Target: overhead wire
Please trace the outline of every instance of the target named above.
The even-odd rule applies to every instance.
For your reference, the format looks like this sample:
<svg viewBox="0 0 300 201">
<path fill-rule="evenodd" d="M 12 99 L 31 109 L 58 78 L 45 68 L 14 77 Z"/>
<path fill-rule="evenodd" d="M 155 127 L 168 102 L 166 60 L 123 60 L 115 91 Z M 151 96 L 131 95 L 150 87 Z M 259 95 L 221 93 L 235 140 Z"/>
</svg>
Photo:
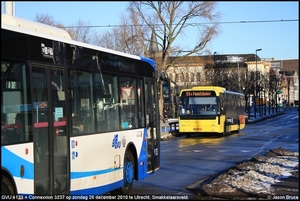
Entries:
<svg viewBox="0 0 300 201">
<path fill-rule="evenodd" d="M 200 25 L 211 24 L 229 24 L 254 23 L 266 23 L 283 22 L 292 22 L 299 21 L 299 19 L 290 19 L 286 20 L 283 19 L 279 20 L 268 20 L 246 21 L 234 21 L 216 22 L 198 23 L 187 23 L 186 25 L 196 26 Z M 64 28 L 77 28 L 79 27 L 84 28 L 82 27 L 91 28 L 106 28 L 111 27 L 128 26 L 149 26 L 147 25 L 84 25 L 82 26 L 67 26 Z M 164 24 L 162 24 L 154 24 L 154 26 L 160 26 Z"/>
</svg>

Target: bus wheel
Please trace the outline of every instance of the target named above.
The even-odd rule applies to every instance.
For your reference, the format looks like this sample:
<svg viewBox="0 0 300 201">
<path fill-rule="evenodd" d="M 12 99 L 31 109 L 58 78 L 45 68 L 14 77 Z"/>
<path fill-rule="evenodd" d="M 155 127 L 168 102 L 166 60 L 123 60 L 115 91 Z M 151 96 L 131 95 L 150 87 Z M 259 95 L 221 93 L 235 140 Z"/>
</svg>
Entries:
<svg viewBox="0 0 300 201">
<path fill-rule="evenodd" d="M 11 184 L 11 183 L 8 178 L 2 175 L 1 176 L 1 194 L 4 195 L 15 195 L 13 188 Z"/>
<path fill-rule="evenodd" d="M 240 133 L 240 124 L 238 124 L 237 134 L 238 133 Z"/>
<path fill-rule="evenodd" d="M 236 133 L 239 133 L 240 131 L 240 121 L 238 120 L 237 128 Z"/>
<path fill-rule="evenodd" d="M 123 176 L 123 186 L 113 191 L 112 190 L 112 194 L 121 195 L 125 195 L 130 193 L 133 184 L 135 172 L 135 163 L 134 158 L 131 152 L 130 151 L 126 151 L 124 159 Z"/>
<path fill-rule="evenodd" d="M 222 135 L 224 137 L 225 137 L 227 133 L 226 132 L 226 123 L 224 123 L 224 129 Z"/>
</svg>

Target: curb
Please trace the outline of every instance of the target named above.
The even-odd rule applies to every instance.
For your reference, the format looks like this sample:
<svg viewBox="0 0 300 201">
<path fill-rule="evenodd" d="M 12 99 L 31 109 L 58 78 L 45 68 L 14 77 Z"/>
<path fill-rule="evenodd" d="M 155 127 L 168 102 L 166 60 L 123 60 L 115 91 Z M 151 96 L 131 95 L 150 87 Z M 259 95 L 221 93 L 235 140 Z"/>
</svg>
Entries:
<svg viewBox="0 0 300 201">
<path fill-rule="evenodd" d="M 275 114 L 265 116 L 258 119 L 251 120 L 251 119 L 246 122 L 246 124 L 250 124 L 262 121 L 266 119 L 267 119 L 278 116 L 284 114 L 284 111 L 280 112 L 279 112 Z"/>
</svg>

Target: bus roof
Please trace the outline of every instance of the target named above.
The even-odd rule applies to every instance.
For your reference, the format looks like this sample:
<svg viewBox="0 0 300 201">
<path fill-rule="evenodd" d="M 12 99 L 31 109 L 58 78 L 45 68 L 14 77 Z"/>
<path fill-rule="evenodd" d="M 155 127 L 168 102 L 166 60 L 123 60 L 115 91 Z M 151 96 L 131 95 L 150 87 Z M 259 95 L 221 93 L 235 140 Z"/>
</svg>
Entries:
<svg viewBox="0 0 300 201">
<path fill-rule="evenodd" d="M 141 60 L 148 62 L 150 65 L 151 63 L 151 65 L 156 71 L 156 65 L 154 60 L 148 58 L 142 57 L 141 56 Z"/>
<path fill-rule="evenodd" d="M 226 88 L 218 86 L 194 86 L 194 87 L 187 89 L 182 89 L 180 93 L 180 96 L 182 92 L 187 91 L 195 91 L 199 90 L 208 91 L 216 91 L 217 94 L 221 93 L 219 92 L 234 94 L 240 95 L 244 95 L 243 93 L 231 91 L 230 90 L 226 90 Z"/>
<path fill-rule="evenodd" d="M 70 35 L 65 30 L 52 26 L 32 21 L 6 14 L 1 14 L 1 29 L 5 29 L 30 35 L 62 42 L 71 44 L 100 51 L 109 53 L 121 56 L 138 60 L 142 60 L 140 56 L 134 55 L 113 50 L 81 42 L 73 40 L 72 40 Z M 147 62 L 151 64 L 149 61 Z"/>
<path fill-rule="evenodd" d="M 63 38 L 70 39 L 71 39 L 71 37 L 68 33 L 68 32 L 62 29 L 52 26 L 44 24 L 37 22 L 35 22 L 21 18 L 14 16 L 6 14 L 2 14 L 1 19 L 1 24 L 4 25 L 8 25 L 14 27 L 19 27 L 20 29 L 31 30 L 31 31 L 47 35 L 50 35 Z"/>
<path fill-rule="evenodd" d="M 213 90 L 220 91 L 224 91 L 227 90 L 223 87 L 215 86 L 196 86 L 191 88 L 193 89 L 191 90 Z"/>
</svg>

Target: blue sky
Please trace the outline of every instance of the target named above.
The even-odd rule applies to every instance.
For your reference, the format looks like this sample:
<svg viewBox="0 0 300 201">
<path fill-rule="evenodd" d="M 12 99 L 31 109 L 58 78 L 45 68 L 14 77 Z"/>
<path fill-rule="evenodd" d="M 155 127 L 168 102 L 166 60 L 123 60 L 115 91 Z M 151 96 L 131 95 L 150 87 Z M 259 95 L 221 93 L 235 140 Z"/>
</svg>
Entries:
<svg viewBox="0 0 300 201">
<path fill-rule="evenodd" d="M 225 2 L 219 2 L 216 10 L 223 14 L 219 21 L 222 22 L 220 34 L 209 43 L 207 47 L 212 53 L 217 52 L 217 54 L 248 54 L 255 53 L 255 49 L 263 49 L 257 53 L 260 58 L 273 58 L 277 60 L 298 59 L 299 55 L 299 1 L 276 1 L 272 2 L 254 1 L 250 1 L 232 2 L 229 1 Z M 54 1 L 33 2 L 19 1 L 15 1 L 16 6 L 15 11 L 16 16 L 31 20 L 35 19 L 36 14 L 47 14 L 53 17 L 57 21 L 67 26 L 75 24 L 79 19 L 93 26 L 103 26 L 94 30 L 100 33 L 106 30 L 105 26 L 112 25 L 119 25 L 121 14 L 125 12 L 128 2 L 120 2 L 116 1 L 106 2 L 87 1 L 83 2 L 76 1 L 72 2 Z M 188 38 L 196 38 L 195 31 L 191 30 L 186 33 L 185 37 L 181 37 L 175 44 L 187 50 L 195 46 Z M 4 4 L 2 0 L 1 11 L 4 14 Z M 245 20 L 248 23 L 240 23 Z"/>
</svg>

